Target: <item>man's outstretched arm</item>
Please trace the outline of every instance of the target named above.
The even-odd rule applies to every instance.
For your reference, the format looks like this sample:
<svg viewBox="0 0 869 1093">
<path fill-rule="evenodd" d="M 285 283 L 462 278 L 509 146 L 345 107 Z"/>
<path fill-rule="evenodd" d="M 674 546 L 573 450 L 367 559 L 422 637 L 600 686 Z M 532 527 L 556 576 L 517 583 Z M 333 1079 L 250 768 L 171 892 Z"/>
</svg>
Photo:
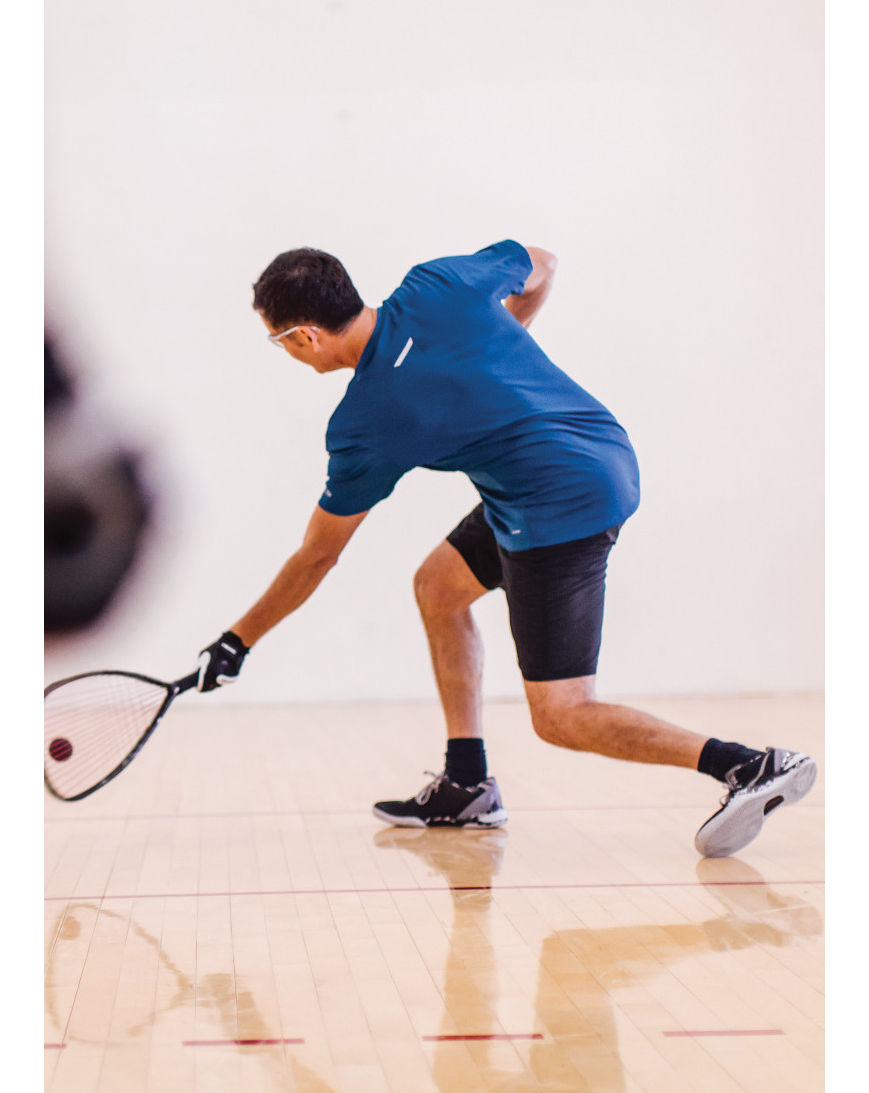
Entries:
<svg viewBox="0 0 869 1093">
<path fill-rule="evenodd" d="M 532 262 L 532 270 L 527 279 L 522 293 L 509 296 L 505 302 L 505 306 L 526 329 L 549 295 L 557 266 L 557 257 L 553 254 L 539 247 L 527 247 L 526 250 Z"/>
<path fill-rule="evenodd" d="M 309 522 L 300 548 L 289 558 L 265 593 L 232 628 L 248 648 L 284 618 L 302 605 L 318 586 L 329 571 L 337 562 L 344 548 L 367 513 L 362 513 L 351 516 L 336 516 L 317 506 Z"/>
<path fill-rule="evenodd" d="M 336 563 L 342 551 L 368 512 L 364 512 L 350 516 L 335 516 L 318 507 L 311 517 L 301 546 L 287 561 L 262 597 L 223 636 L 202 652 L 198 690 L 208 690 L 235 679 L 247 652 L 266 633 L 305 602 Z"/>
</svg>

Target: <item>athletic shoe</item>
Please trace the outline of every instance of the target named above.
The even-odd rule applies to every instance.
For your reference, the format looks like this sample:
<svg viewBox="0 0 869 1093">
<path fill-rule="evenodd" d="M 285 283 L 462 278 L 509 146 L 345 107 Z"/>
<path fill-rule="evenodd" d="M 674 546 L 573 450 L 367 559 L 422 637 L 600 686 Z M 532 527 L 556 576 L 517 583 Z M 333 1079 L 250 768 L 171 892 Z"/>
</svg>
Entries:
<svg viewBox="0 0 869 1093">
<path fill-rule="evenodd" d="M 817 765 L 812 758 L 802 753 L 768 747 L 760 760 L 754 759 L 729 771 L 724 779 L 730 790 L 722 800 L 722 807 L 700 828 L 695 837 L 695 847 L 702 856 L 713 858 L 729 856 L 744 847 L 757 836 L 767 815 L 783 804 L 792 804 L 802 799 L 812 787 L 817 775 Z"/>
<path fill-rule="evenodd" d="M 463 787 L 447 779 L 446 774 L 441 772 L 415 796 L 406 801 L 378 801 L 373 808 L 374 817 L 391 824 L 406 827 L 453 826 L 489 828 L 499 826 L 507 821 L 496 780 L 490 777 L 473 787 Z"/>
</svg>

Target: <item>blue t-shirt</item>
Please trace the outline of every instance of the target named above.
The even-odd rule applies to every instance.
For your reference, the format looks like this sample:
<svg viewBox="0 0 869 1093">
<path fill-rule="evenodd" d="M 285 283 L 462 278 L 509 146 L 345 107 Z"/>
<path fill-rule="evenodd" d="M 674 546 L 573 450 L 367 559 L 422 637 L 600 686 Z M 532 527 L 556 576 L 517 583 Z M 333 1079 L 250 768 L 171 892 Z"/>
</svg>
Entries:
<svg viewBox="0 0 869 1093">
<path fill-rule="evenodd" d="M 624 522 L 639 504 L 639 469 L 627 435 L 608 410 L 550 361 L 531 336 L 501 303 L 507 296 L 521 292 L 533 266 L 525 248 L 510 239 L 467 256 L 443 258 L 415 266 L 379 310 L 377 322 L 343 398 L 330 420 L 326 440 L 329 457 L 328 482 L 319 506 L 336 516 L 363 513 L 390 494 L 401 476 L 414 467 L 465 472 L 481 495 L 486 518 L 502 548 L 517 551 L 583 538 Z"/>
</svg>

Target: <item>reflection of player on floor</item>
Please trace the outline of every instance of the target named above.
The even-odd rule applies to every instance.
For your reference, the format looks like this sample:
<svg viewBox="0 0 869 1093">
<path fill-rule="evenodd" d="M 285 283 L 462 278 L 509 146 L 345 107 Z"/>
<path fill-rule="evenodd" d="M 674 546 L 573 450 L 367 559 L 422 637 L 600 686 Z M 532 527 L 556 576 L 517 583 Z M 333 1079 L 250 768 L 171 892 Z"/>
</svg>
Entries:
<svg viewBox="0 0 869 1093">
<path fill-rule="evenodd" d="M 440 876 L 450 886 L 454 909 L 443 981 L 444 1014 L 433 1056 L 433 1073 L 439 1089 L 456 1089 L 455 1074 L 460 1071 L 466 1088 L 489 1088 L 508 1093 L 545 1089 L 554 1093 L 573 1093 L 582 1089 L 614 1093 L 628 1088 L 618 1030 L 636 1001 L 636 988 L 658 981 L 665 969 L 683 963 L 693 979 L 715 984 L 714 952 L 793 946 L 821 936 L 822 922 L 817 908 L 803 899 L 778 891 L 744 861 L 698 861 L 697 877 L 709 898 L 697 900 L 698 921 L 671 919 L 584 929 L 568 928 L 561 909 L 562 928 L 552 931 L 541 909 L 527 905 L 521 932 L 523 943 L 536 948 L 535 929 L 545 926 L 540 946 L 533 1019 L 517 1029 L 514 1004 L 516 981 L 528 966 L 516 954 L 506 963 L 494 943 L 495 927 L 488 912 L 498 905 L 497 877 L 507 843 L 506 831 L 475 832 L 471 837 L 445 829 L 410 830 L 391 827 L 375 834 L 374 846 L 413 855 L 425 864 L 427 876 Z M 645 1035 L 664 1031 L 658 1023 L 667 1011 L 640 1004 Z M 526 1034 L 508 1043 L 483 1038 L 507 1032 Z M 711 1082 L 719 1071 L 714 1058 L 706 1057 Z M 585 895 L 590 909 L 600 910 L 596 893 Z M 725 911 L 708 910 L 708 902 L 721 902 Z M 581 918 L 581 904 L 572 905 L 575 918 Z M 509 901 L 499 912 L 511 918 Z M 457 1034 L 480 1039 L 446 1039 Z"/>
<path fill-rule="evenodd" d="M 534 729 L 547 743 L 618 758 L 697 769 L 727 784 L 726 804 L 697 832 L 696 848 L 708 857 L 731 854 L 756 836 L 768 811 L 806 795 L 817 770 L 810 757 L 776 748 L 762 752 L 696 734 L 630 708 L 597 701 L 595 691 L 607 558 L 622 525 L 639 505 L 639 470 L 627 435 L 609 412 L 548 359 L 526 329 L 550 292 L 556 260 L 546 251 L 507 240 L 471 255 L 440 259 L 415 266 L 380 309 L 365 307 L 338 259 L 306 248 L 276 257 L 255 285 L 254 305 L 275 345 L 322 374 L 349 367 L 354 374 L 328 426 L 329 478 L 301 545 L 257 604 L 202 654 L 199 688 L 205 691 L 235 678 L 251 645 L 307 599 L 333 565 L 370 508 L 390 494 L 401 475 L 416 466 L 467 473 L 483 500 L 426 559 L 416 575 L 415 590 L 427 634 L 448 731 L 446 770 L 413 799 L 379 802 L 374 813 L 386 822 L 408 826 L 443 824 L 492 826 L 507 820 L 496 782 L 487 775 L 481 723 L 481 644 L 469 607 L 494 588 L 503 588 Z"/>
</svg>

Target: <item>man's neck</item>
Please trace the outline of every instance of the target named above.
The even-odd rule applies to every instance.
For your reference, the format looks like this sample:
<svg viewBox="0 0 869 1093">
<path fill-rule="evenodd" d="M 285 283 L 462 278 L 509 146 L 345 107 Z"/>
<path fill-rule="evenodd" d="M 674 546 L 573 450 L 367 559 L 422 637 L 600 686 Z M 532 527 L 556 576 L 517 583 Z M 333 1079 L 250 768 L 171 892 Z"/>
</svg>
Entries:
<svg viewBox="0 0 869 1093">
<path fill-rule="evenodd" d="M 353 320 L 344 335 L 344 340 L 349 366 L 355 369 L 373 333 L 377 320 L 377 310 L 366 306 Z"/>
</svg>

